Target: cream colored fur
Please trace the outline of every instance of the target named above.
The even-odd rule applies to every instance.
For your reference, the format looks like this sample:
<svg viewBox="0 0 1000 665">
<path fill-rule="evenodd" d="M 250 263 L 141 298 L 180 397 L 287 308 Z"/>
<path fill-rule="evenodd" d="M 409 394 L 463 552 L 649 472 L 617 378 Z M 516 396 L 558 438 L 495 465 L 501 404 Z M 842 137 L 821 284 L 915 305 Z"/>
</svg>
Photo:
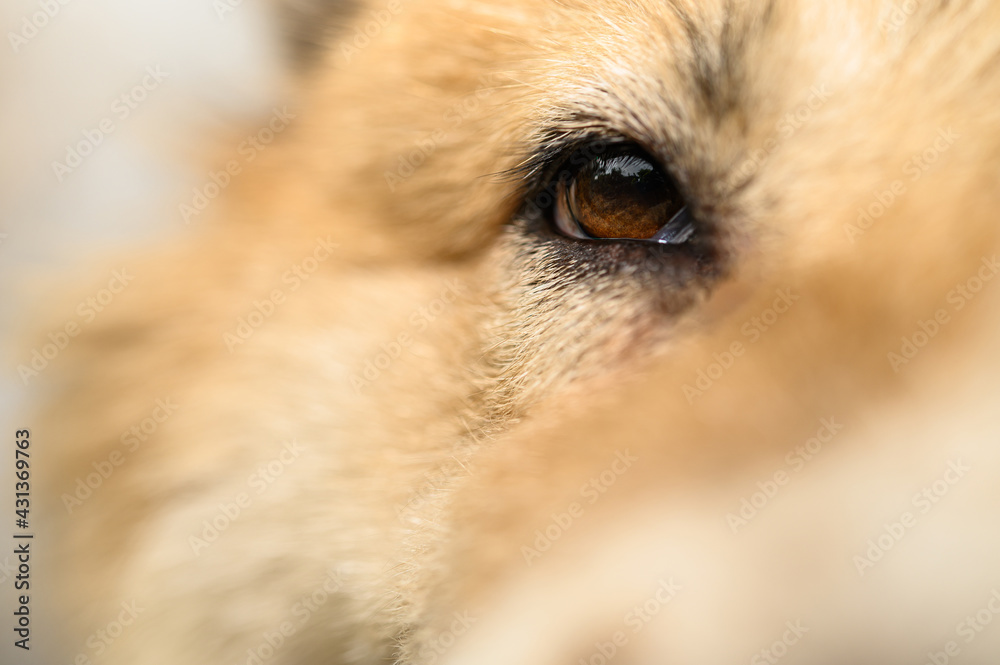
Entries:
<svg viewBox="0 0 1000 665">
<path fill-rule="evenodd" d="M 657 618 L 616 651 L 614 663 L 743 663 L 783 635 L 785 621 L 802 620 L 811 630 L 788 650 L 787 663 L 920 663 L 952 638 L 957 621 L 983 607 L 1000 581 L 997 387 L 1000 281 L 955 312 L 945 297 L 997 251 L 1000 159 L 1000 7 L 985 1 L 922 2 L 890 31 L 891 3 L 747 2 L 401 0 L 401 9 L 365 49 L 350 53 L 351 28 L 334 37 L 325 59 L 303 78 L 299 119 L 215 205 L 196 239 L 127 261 L 143 267 L 117 307 L 77 342 L 58 376 L 61 393 L 36 435 L 61 444 L 61 468 L 50 489 L 58 498 L 164 397 L 179 408 L 71 515 L 55 500 L 69 655 L 84 652 L 103 664 L 242 663 L 288 620 L 295 627 L 267 663 L 554 664 L 588 662 L 665 578 L 682 587 Z M 719 276 L 673 292 L 641 267 L 619 274 L 560 263 L 551 249 L 515 223 L 522 201 L 515 169 L 543 139 L 575 125 L 596 124 L 666 151 L 714 223 L 722 256 Z M 973 469 L 880 562 L 860 576 L 853 558 L 959 457 Z M 726 518 L 830 417 L 844 429 L 736 535 Z M 894 372 L 887 356 L 941 307 L 951 320 L 914 359 Z M 99 658 L 84 641 L 133 599 L 144 612 Z M 232 354 L 223 336 L 276 288 L 287 298 Z M 575 501 L 584 513 L 529 566 L 524 549 Z M 205 549 L 190 540 L 243 491 L 253 502 Z M 799 300 L 753 343 L 741 329 L 785 289 Z M 746 350 L 701 397 L 684 391 L 736 340 Z M 993 663 L 1000 654 L 1000 625 L 961 646 L 965 665 Z M 281 277 L 326 238 L 338 248 L 295 290 Z M 899 178 L 907 188 L 869 228 L 855 234 L 858 211 Z M 620 452 L 639 459 L 590 505 L 580 488 L 609 468 Z M 259 495 L 250 478 L 292 440 L 302 450 Z M 950 129 L 958 136 L 915 181 L 902 169 Z M 433 134 L 431 154 L 391 191 L 386 176 Z M 333 572 L 336 591 L 301 623 L 292 610 Z M 403 332 L 412 342 L 372 381 L 363 372 Z M 812 101 L 809 120 L 782 136 L 780 122 Z M 479 102 L 456 124 L 455 111 L 471 98 Z M 355 13 L 359 26 L 382 4 Z"/>
</svg>

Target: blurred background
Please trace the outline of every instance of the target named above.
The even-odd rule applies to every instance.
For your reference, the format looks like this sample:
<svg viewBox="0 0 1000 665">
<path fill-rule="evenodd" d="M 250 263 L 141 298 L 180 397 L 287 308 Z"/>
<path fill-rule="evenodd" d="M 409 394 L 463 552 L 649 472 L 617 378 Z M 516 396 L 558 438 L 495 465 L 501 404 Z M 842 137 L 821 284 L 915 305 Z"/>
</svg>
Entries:
<svg viewBox="0 0 1000 665">
<path fill-rule="evenodd" d="M 18 365 L 30 364 L 32 348 L 17 337 L 37 318 L 40 293 L 75 295 L 80 285 L 103 277 L 119 266 L 112 257 L 125 248 L 164 242 L 181 234 L 198 232 L 197 224 L 186 225 L 177 209 L 204 182 L 215 148 L 238 142 L 242 132 L 269 116 L 287 92 L 285 64 L 271 4 L 241 0 L 6 0 L 0 4 L 0 146 L 0 350 L 0 430 L 3 442 L 0 458 L 0 491 L 4 508 L 0 522 L 0 609 L 10 618 L 14 571 L 10 534 L 14 533 L 12 438 L 16 429 L 30 426 L 32 385 L 18 373 Z M 1 622 L 0 664 L 50 664 L 41 648 L 53 637 L 36 624 L 30 654 L 11 647 L 9 618 Z M 57 323 L 78 318 L 71 307 Z"/>
</svg>

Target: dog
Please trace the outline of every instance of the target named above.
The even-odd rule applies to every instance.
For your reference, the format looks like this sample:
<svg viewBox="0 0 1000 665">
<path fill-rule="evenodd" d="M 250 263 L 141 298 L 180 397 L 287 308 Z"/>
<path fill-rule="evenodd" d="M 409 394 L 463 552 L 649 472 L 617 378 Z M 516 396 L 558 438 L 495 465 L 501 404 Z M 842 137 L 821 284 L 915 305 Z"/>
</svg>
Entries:
<svg viewBox="0 0 1000 665">
<path fill-rule="evenodd" d="M 65 662 L 143 665 L 157 663 L 638 665 L 642 663 L 993 663 L 1000 654 L 1000 497 L 996 370 L 1000 367 L 998 229 L 1000 6 L 986 1 L 632 0 L 377 0 L 283 7 L 295 44 L 297 98 L 280 122 L 259 129 L 253 162 L 225 154 L 211 171 L 226 191 L 177 209 L 197 230 L 180 242 L 123 258 L 133 273 L 113 304 L 70 344 L 47 379 L 53 395 L 31 436 L 58 449 L 47 458 L 50 534 Z"/>
</svg>

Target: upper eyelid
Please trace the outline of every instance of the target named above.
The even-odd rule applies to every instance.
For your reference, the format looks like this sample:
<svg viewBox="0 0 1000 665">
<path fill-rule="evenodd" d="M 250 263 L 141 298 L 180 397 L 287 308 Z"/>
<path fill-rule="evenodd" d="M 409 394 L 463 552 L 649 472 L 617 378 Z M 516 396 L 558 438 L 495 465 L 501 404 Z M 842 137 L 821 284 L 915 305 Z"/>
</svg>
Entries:
<svg viewBox="0 0 1000 665">
<path fill-rule="evenodd" d="M 550 141 L 541 141 L 531 149 L 528 156 L 517 166 L 507 172 L 508 176 L 520 180 L 529 191 L 536 185 L 540 185 L 551 178 L 552 174 L 582 149 L 586 145 L 596 141 L 596 137 L 577 136 L 573 137 L 566 136 Z"/>
<path fill-rule="evenodd" d="M 621 146 L 634 146 L 644 152 L 650 153 L 641 143 L 627 136 L 609 132 L 604 127 L 593 131 L 587 131 L 574 134 L 567 133 L 548 140 L 541 140 L 524 161 L 504 175 L 520 180 L 522 191 L 527 195 L 553 185 L 561 177 L 572 174 L 586 163 L 580 159 L 589 152 L 595 156 Z M 599 144 L 605 149 L 599 152 L 592 147 Z"/>
</svg>

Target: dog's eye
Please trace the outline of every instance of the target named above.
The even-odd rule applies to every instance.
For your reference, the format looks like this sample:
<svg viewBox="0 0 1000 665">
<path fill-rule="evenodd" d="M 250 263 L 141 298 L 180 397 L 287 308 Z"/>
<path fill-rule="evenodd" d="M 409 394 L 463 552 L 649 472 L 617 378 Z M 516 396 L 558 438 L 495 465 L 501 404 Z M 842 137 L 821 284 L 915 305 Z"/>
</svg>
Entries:
<svg viewBox="0 0 1000 665">
<path fill-rule="evenodd" d="M 686 203 L 675 181 L 654 164 L 653 160 L 636 149 L 615 152 L 606 156 L 593 157 L 576 173 L 559 181 L 554 206 L 554 223 L 564 235 L 581 239 L 629 239 L 671 244 L 683 244 L 694 233 L 694 223 L 688 212 Z"/>
</svg>

